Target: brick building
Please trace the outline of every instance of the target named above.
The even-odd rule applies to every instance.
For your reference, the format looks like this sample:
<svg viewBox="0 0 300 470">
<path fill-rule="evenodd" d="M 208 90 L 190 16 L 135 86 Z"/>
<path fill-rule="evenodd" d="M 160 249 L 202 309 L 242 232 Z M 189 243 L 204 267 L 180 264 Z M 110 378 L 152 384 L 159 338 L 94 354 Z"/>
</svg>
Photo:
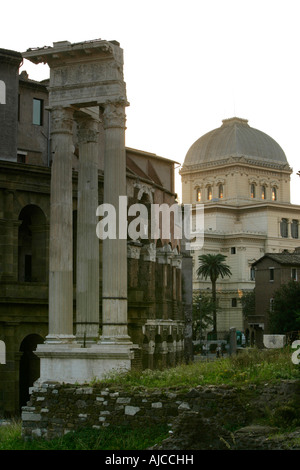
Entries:
<svg viewBox="0 0 300 470">
<path fill-rule="evenodd" d="M 246 328 L 251 343 L 261 347 L 263 346 L 263 334 L 270 334 L 269 319 L 269 313 L 272 309 L 273 298 L 275 291 L 279 289 L 281 285 L 287 283 L 292 280 L 299 281 L 300 277 L 300 248 L 296 248 L 293 253 L 288 252 L 274 253 L 267 253 L 253 264 L 255 271 L 255 314 L 248 317 Z"/>
</svg>

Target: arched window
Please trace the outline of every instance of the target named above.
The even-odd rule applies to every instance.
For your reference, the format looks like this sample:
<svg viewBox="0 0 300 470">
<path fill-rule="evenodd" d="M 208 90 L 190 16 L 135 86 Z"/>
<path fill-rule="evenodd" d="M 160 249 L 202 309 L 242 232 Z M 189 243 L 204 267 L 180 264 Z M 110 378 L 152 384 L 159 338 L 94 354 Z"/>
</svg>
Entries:
<svg viewBox="0 0 300 470">
<path fill-rule="evenodd" d="M 207 188 L 207 198 L 208 200 L 212 200 L 212 187 L 210 184 Z"/>
<path fill-rule="evenodd" d="M 264 201 L 266 198 L 266 187 L 267 186 L 263 185 L 261 187 L 261 197 Z"/>
<path fill-rule="evenodd" d="M 281 237 L 286 238 L 288 237 L 288 219 L 284 218 L 282 218 L 280 225 L 280 227 Z"/>
<path fill-rule="evenodd" d="M 218 191 L 218 196 L 221 200 L 223 197 L 223 184 L 219 184 Z"/>
<path fill-rule="evenodd" d="M 253 182 L 250 186 L 250 194 L 251 198 L 255 198 L 256 196 L 255 188 L 255 184 Z"/>
<path fill-rule="evenodd" d="M 298 240 L 299 236 L 299 231 L 298 227 L 299 223 L 297 219 L 293 219 L 291 225 L 291 234 L 292 238 L 297 238 Z"/>
<path fill-rule="evenodd" d="M 272 199 L 273 201 L 277 200 L 277 192 L 276 187 L 272 187 L 272 191 L 271 189 L 272 195 Z"/>
<path fill-rule="evenodd" d="M 196 193 L 196 200 L 197 202 L 201 202 L 201 189 L 199 188 L 197 188 Z"/>
</svg>

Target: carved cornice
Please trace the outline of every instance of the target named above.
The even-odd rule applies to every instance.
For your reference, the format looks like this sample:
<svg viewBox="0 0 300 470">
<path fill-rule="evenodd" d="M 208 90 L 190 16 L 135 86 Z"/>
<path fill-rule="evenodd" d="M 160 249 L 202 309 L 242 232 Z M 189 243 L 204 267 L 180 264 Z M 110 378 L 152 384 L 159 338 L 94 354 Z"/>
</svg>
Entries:
<svg viewBox="0 0 300 470">
<path fill-rule="evenodd" d="M 288 163 L 280 163 L 274 162 L 270 160 L 258 160 L 254 158 L 241 156 L 230 157 L 218 160 L 211 162 L 200 163 L 192 165 L 183 165 L 179 173 L 182 175 L 194 172 L 199 171 L 207 170 L 211 168 L 230 166 L 234 165 L 260 167 L 267 169 L 283 171 L 290 173 L 292 172 L 292 170 Z"/>
</svg>

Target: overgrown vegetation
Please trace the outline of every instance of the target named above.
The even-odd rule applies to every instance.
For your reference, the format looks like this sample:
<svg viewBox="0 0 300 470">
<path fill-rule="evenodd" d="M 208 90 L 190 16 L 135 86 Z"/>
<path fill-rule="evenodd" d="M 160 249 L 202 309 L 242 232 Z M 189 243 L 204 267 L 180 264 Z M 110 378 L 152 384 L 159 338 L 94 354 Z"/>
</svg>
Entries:
<svg viewBox="0 0 300 470">
<path fill-rule="evenodd" d="M 213 316 L 214 306 L 211 297 L 206 294 L 201 293 L 201 294 L 194 295 L 193 300 L 193 305 L 192 309 L 193 315 L 193 340 L 201 339 L 200 340 L 204 339 L 205 335 L 204 333 L 210 328 L 213 323 Z"/>
<path fill-rule="evenodd" d="M 243 291 L 243 294 L 240 300 L 241 300 L 243 315 L 246 320 L 249 316 L 255 314 L 255 289 L 254 289 L 250 291 Z"/>
<path fill-rule="evenodd" d="M 294 331 L 300 331 L 300 283 L 295 281 L 291 281 L 286 284 L 282 284 L 280 288 L 275 291 L 274 296 L 273 308 L 270 314 L 270 327 L 273 334 L 283 334 Z"/>
<path fill-rule="evenodd" d="M 283 349 L 261 350 L 255 348 L 247 349 L 232 357 L 221 358 L 213 361 L 198 361 L 188 365 L 180 365 L 174 368 L 161 370 L 146 370 L 141 372 L 133 370 L 123 374 L 111 374 L 107 377 L 106 382 L 130 386 L 143 386 L 149 388 L 159 388 L 184 386 L 188 388 L 199 385 L 204 385 L 208 384 L 217 385 L 225 384 L 235 386 L 253 383 L 257 384 L 265 382 L 271 383 L 284 379 L 296 379 L 300 378 L 299 366 L 295 365 L 291 360 L 292 354 L 292 350 L 288 347 Z"/>
<path fill-rule="evenodd" d="M 167 437 L 169 428 L 165 425 L 160 425 L 145 427 L 141 430 L 124 426 L 120 427 L 112 426 L 99 429 L 94 429 L 88 428 L 69 433 L 62 437 L 47 441 L 43 439 L 37 439 L 30 441 L 25 441 L 21 436 L 21 421 L 16 421 L 12 423 L 4 426 L 0 426 L 0 450 L 142 450 L 160 442 Z"/>
<path fill-rule="evenodd" d="M 199 361 L 189 365 L 182 365 L 170 369 L 138 372 L 133 370 L 125 374 L 112 374 L 106 378 L 105 383 L 128 387 L 163 388 L 182 387 L 188 389 L 198 385 L 218 385 L 225 384 L 238 387 L 249 384 L 271 384 L 286 379 L 300 379 L 300 366 L 293 363 L 291 359 L 292 349 L 288 347 L 278 350 L 270 350 L 246 349 L 234 357 L 222 358 L 212 361 Z M 47 441 L 40 439 L 29 441 L 24 441 L 21 436 L 21 422 L 15 422 L 10 425 L 0 427 L 0 450 L 141 450 L 146 449 L 160 442 L 168 436 L 168 426 L 164 425 L 143 427 L 143 430 L 123 426 L 119 427 L 111 426 L 98 429 L 85 429 L 67 434 L 63 437 Z M 275 412 L 271 410 L 265 413 L 265 418 L 269 424 L 281 427 L 283 425 L 287 427 L 299 426 L 299 407 L 292 403 L 286 403 Z"/>
</svg>

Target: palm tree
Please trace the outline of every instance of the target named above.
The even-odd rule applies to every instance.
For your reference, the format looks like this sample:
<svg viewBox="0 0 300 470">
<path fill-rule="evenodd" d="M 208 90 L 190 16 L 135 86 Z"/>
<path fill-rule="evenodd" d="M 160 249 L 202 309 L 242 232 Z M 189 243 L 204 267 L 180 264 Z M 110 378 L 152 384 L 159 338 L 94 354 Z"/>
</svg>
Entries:
<svg viewBox="0 0 300 470">
<path fill-rule="evenodd" d="M 213 333 L 215 337 L 217 331 L 216 308 L 216 282 L 220 275 L 223 278 L 232 274 L 229 266 L 224 263 L 226 256 L 221 254 L 203 254 L 198 257 L 200 264 L 196 272 L 198 277 L 203 276 L 206 280 L 208 276 L 211 280 L 212 286 L 213 316 Z"/>
</svg>

